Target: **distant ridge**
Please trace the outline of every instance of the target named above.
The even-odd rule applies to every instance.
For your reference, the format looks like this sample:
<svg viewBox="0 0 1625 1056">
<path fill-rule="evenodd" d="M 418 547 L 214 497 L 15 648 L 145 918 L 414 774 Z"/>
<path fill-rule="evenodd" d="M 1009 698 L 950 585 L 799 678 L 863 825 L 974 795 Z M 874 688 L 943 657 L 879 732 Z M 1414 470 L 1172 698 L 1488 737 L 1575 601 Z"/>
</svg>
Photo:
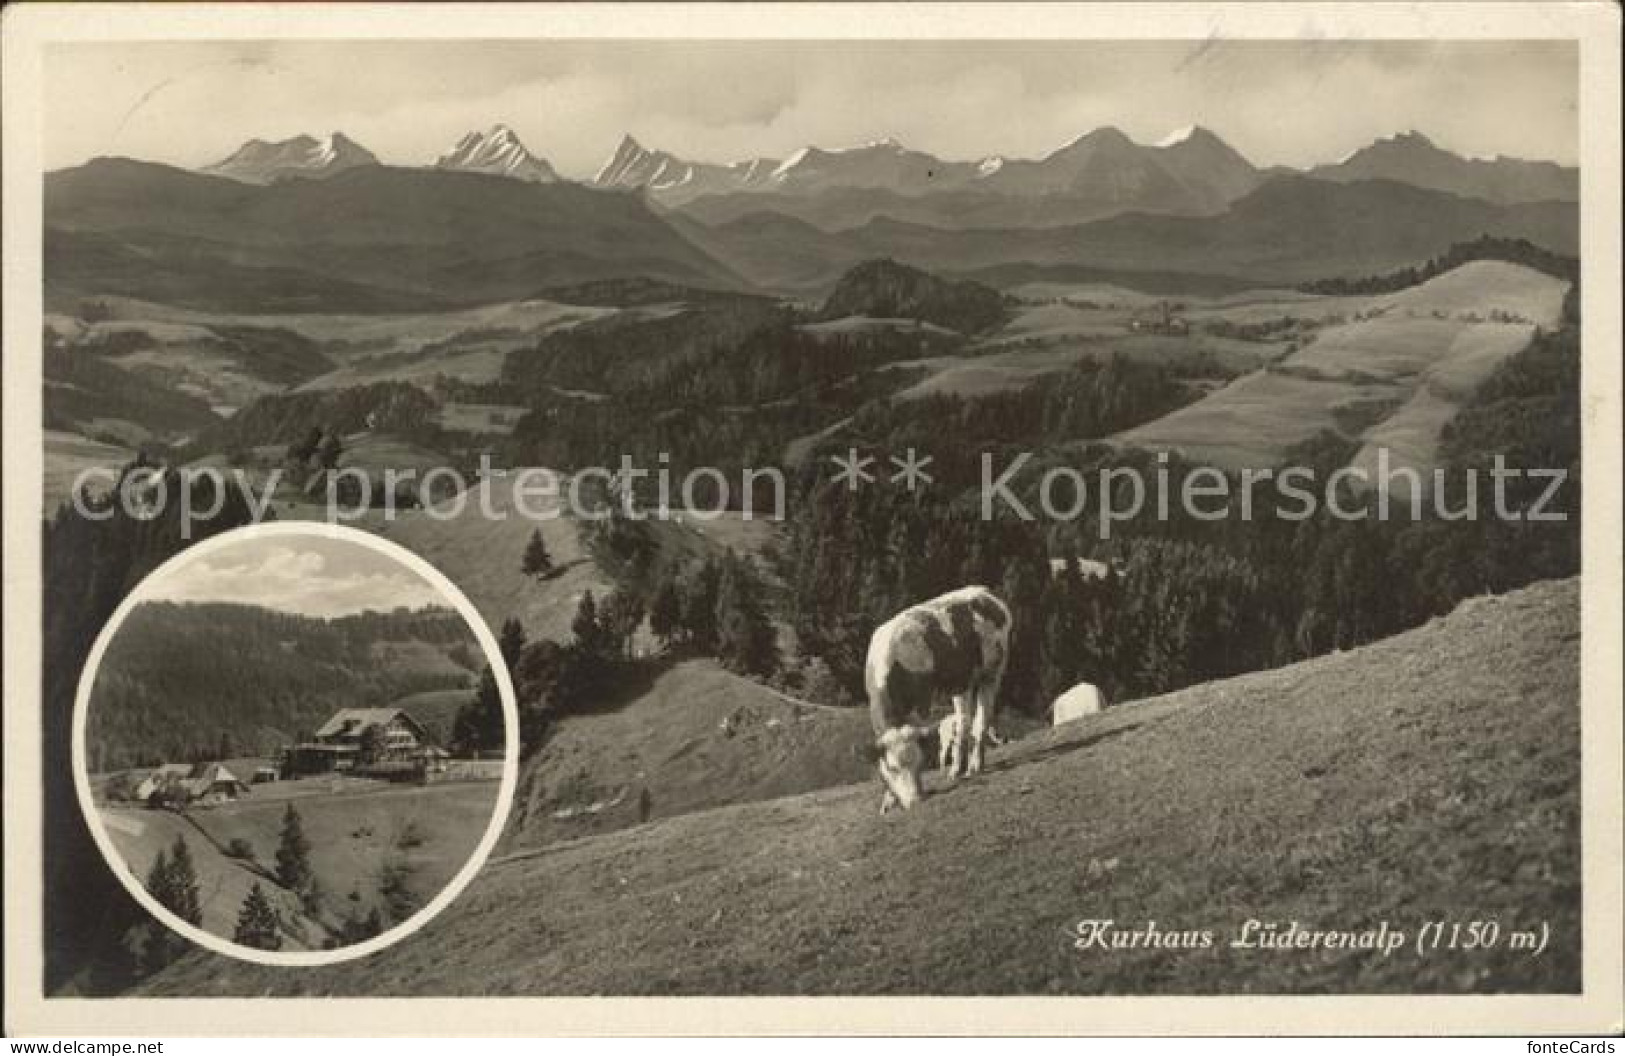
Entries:
<svg viewBox="0 0 1625 1056">
<path fill-rule="evenodd" d="M 339 131 L 320 138 L 303 135 L 280 141 L 269 142 L 257 139 L 250 140 L 228 157 L 200 171 L 253 184 L 268 184 L 291 178 L 320 179 L 359 166 L 380 164 L 372 153 Z"/>
<path fill-rule="evenodd" d="M 320 179 L 286 179 L 265 187 L 155 164 L 100 158 L 79 168 L 50 173 L 45 180 L 45 270 L 52 289 L 130 296 L 181 306 L 230 311 L 342 311 L 433 310 L 524 298 L 543 287 L 636 277 L 712 289 L 738 289 L 746 283 L 672 228 L 640 198 L 566 183 L 536 183 L 451 171 L 363 165 Z"/>
<path fill-rule="evenodd" d="M 1366 179 L 1387 179 L 1504 204 L 1545 200 L 1578 202 L 1578 169 L 1543 161 L 1533 161 L 1499 156 L 1491 159 L 1467 158 L 1439 147 L 1420 132 L 1411 131 L 1380 139 L 1333 164 L 1314 167 L 1309 173 L 1315 177 L 1343 182 Z"/>
</svg>

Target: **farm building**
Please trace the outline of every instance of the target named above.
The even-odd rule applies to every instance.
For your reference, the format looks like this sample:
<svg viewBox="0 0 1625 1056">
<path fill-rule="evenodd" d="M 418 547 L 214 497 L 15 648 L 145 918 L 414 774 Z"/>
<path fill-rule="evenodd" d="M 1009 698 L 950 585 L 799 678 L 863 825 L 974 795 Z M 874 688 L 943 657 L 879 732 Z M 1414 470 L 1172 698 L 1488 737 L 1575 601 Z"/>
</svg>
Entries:
<svg viewBox="0 0 1625 1056">
<path fill-rule="evenodd" d="M 166 763 L 159 766 L 146 775 L 135 787 L 133 798 L 140 802 L 146 802 L 150 800 L 154 792 L 170 784 L 189 777 L 193 768 L 191 764 L 170 764 Z"/>
<path fill-rule="evenodd" d="M 288 777 L 337 772 L 362 772 L 383 776 L 399 772 L 426 773 L 443 770 L 447 753 L 434 745 L 426 729 L 403 708 L 345 708 L 333 715 L 314 735 L 312 740 L 288 748 L 282 770 Z"/>
<path fill-rule="evenodd" d="M 194 768 L 193 775 L 184 782 L 192 804 L 207 806 L 234 800 L 249 792 L 249 786 L 221 763 L 203 763 Z"/>
<path fill-rule="evenodd" d="M 1138 312 L 1130 319 L 1129 328 L 1133 332 L 1181 336 L 1188 335 L 1190 331 L 1189 323 L 1182 317 L 1176 314 L 1177 308 L 1166 301 L 1162 301 L 1150 312 Z"/>
<path fill-rule="evenodd" d="M 228 768 L 217 761 L 193 764 L 163 764 L 156 768 L 137 784 L 132 797 L 138 801 L 156 805 L 161 804 L 180 806 L 211 806 L 235 800 L 248 793 L 249 787 Z"/>
<path fill-rule="evenodd" d="M 1082 578 L 1088 580 L 1104 579 L 1113 574 L 1121 575 L 1121 570 L 1098 560 L 1078 558 L 1075 564 Z M 1051 558 L 1050 563 L 1051 576 L 1060 576 L 1074 562 L 1066 558 Z"/>
</svg>

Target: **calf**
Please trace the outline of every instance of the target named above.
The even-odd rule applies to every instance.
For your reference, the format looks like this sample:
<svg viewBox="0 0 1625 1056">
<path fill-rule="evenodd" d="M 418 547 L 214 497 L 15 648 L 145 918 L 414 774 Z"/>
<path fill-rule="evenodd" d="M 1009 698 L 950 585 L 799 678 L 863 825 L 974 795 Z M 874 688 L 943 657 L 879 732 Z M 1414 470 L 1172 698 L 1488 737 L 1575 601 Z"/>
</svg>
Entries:
<svg viewBox="0 0 1625 1056">
<path fill-rule="evenodd" d="M 944 738 L 943 759 L 951 763 L 953 774 L 980 772 L 984 739 L 996 713 L 996 699 L 1008 655 L 1011 618 L 1006 605 L 986 588 L 972 585 L 904 610 L 875 631 L 867 654 L 865 677 L 880 773 L 884 786 L 882 814 L 895 803 L 910 808 L 922 798 L 920 775 L 925 756 L 921 743 L 933 732 L 929 726 L 914 724 L 930 714 L 934 700 L 950 695 L 954 706 L 952 738 Z"/>
</svg>

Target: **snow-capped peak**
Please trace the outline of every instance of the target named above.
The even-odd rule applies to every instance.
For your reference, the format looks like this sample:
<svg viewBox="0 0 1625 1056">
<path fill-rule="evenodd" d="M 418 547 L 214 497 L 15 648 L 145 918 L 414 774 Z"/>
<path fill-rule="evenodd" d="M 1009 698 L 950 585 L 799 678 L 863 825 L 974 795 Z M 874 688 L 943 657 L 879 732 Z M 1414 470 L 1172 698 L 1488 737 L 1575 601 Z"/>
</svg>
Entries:
<svg viewBox="0 0 1625 1056">
<path fill-rule="evenodd" d="M 461 137 L 453 147 L 436 160 L 435 168 L 503 176 L 530 182 L 554 182 L 559 178 L 547 162 L 531 154 L 510 127 L 498 123 L 485 132 L 472 131 Z"/>
<path fill-rule="evenodd" d="M 282 141 L 270 142 L 257 138 L 249 140 L 228 158 L 206 167 L 202 171 L 251 183 L 269 183 L 288 178 L 321 178 L 359 165 L 377 165 L 377 160 L 368 150 L 337 131 L 319 138 L 308 135 L 300 135 Z"/>
<path fill-rule="evenodd" d="M 1175 130 L 1161 140 L 1155 145 L 1160 148 L 1166 148 L 1174 146 L 1189 140 L 1197 131 L 1197 126 L 1193 124 Z"/>
<path fill-rule="evenodd" d="M 774 179 L 782 179 L 794 168 L 804 162 L 811 152 L 812 148 L 804 147 L 795 152 L 778 165 L 770 177 Z"/>
</svg>

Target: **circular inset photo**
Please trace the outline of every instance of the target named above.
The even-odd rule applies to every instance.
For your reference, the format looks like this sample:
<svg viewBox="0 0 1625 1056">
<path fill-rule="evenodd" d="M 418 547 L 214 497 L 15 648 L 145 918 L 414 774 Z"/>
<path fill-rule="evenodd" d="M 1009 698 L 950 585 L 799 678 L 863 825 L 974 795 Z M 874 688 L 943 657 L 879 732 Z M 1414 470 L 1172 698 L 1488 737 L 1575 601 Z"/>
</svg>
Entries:
<svg viewBox="0 0 1625 1056">
<path fill-rule="evenodd" d="M 265 964 L 318 965 L 369 954 L 413 932 L 452 900 L 475 874 L 497 840 L 514 794 L 519 730 L 512 686 L 496 641 L 468 599 L 428 563 L 397 545 L 357 530 L 308 522 L 246 527 L 199 543 L 156 569 L 118 608 L 95 644 L 80 682 L 74 719 L 74 767 L 79 799 L 103 854 L 133 896 L 175 932 L 213 951 Z"/>
</svg>

